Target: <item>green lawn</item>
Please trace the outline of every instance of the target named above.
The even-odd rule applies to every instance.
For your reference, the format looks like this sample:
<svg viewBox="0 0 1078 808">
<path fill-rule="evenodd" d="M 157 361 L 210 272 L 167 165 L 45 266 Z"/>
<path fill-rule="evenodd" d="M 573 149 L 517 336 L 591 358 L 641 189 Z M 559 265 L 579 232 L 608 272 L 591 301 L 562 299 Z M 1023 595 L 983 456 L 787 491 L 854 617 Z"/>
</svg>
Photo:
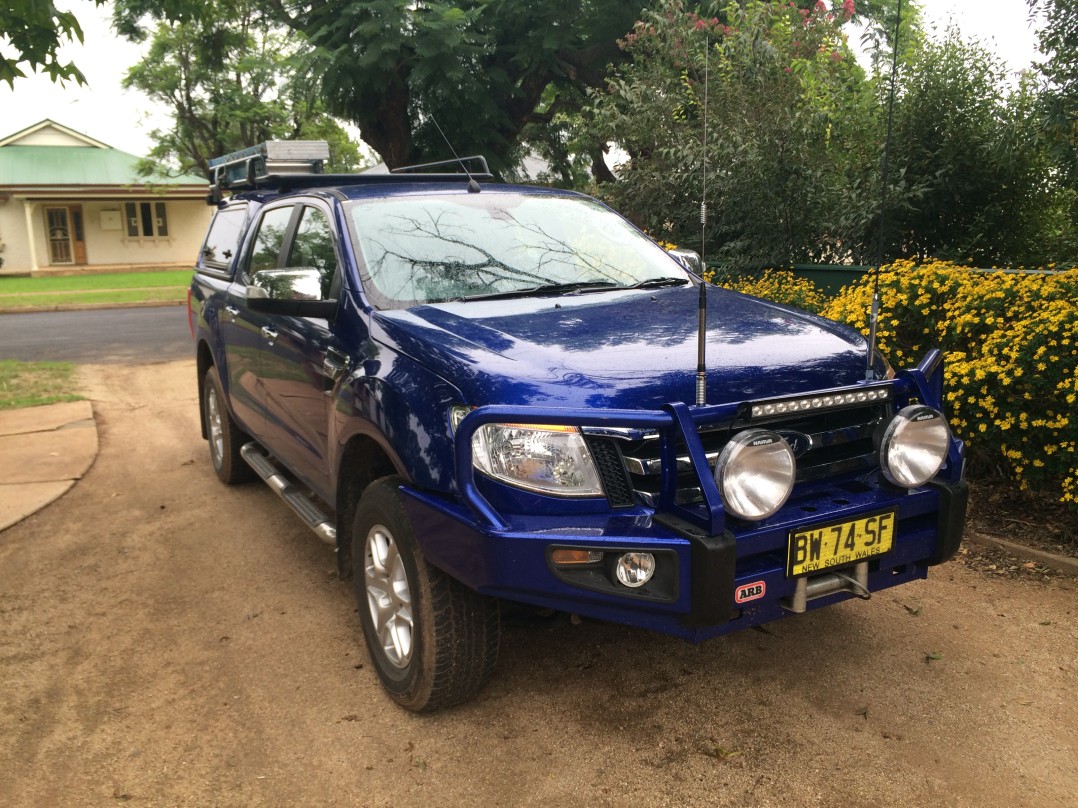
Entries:
<svg viewBox="0 0 1078 808">
<path fill-rule="evenodd" d="M 77 304 L 110 304 L 121 303 L 182 300 L 186 297 L 187 287 L 158 288 L 137 290 L 112 290 L 77 292 L 66 294 L 26 294 L 5 296 L 0 292 L 0 308 L 8 309 Z"/>
<path fill-rule="evenodd" d="M 187 287 L 191 282 L 192 270 L 176 270 L 174 271 L 101 274 L 55 277 L 23 278 L 7 278 L 0 276 L 0 297 L 24 293 L 73 292 L 92 290 L 102 290 L 131 289 L 153 287 Z"/>
<path fill-rule="evenodd" d="M 74 364 L 69 362 L 20 362 L 12 360 L 0 360 L 0 410 L 34 406 L 59 402 L 80 400 L 84 397 L 73 392 L 76 388 Z"/>
</svg>

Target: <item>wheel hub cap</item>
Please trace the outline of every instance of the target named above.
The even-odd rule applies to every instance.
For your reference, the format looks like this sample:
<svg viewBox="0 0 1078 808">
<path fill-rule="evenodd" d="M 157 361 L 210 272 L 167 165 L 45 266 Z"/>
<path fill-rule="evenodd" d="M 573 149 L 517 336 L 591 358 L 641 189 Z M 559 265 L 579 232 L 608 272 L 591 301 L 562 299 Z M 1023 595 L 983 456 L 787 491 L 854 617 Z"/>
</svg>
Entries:
<svg viewBox="0 0 1078 808">
<path fill-rule="evenodd" d="M 371 618 L 378 641 L 386 657 L 395 667 L 404 668 L 409 664 L 412 653 L 413 623 L 410 589 L 406 569 L 390 530 L 381 525 L 374 525 L 367 536 L 364 566 L 366 589 Z"/>
<path fill-rule="evenodd" d="M 211 386 L 207 393 L 207 423 L 212 456 L 216 466 L 220 461 L 223 456 L 223 430 L 222 419 L 215 389 Z"/>
</svg>

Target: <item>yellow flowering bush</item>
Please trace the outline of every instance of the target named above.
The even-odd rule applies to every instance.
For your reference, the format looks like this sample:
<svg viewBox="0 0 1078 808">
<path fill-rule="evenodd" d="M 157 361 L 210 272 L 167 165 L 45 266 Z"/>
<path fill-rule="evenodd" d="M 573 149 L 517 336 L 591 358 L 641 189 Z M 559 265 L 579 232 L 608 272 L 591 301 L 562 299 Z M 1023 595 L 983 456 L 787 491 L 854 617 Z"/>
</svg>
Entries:
<svg viewBox="0 0 1078 808">
<path fill-rule="evenodd" d="M 1078 269 L 1049 275 L 975 271 L 946 262 L 932 262 L 919 266 L 902 260 L 882 269 L 880 277 L 881 310 L 878 331 L 880 348 L 898 368 L 914 365 L 931 347 L 941 347 L 946 356 L 946 403 L 951 426 L 969 445 L 973 472 L 1003 472 L 1025 490 L 1050 494 L 1078 509 L 1078 294 Z M 825 316 L 844 321 L 867 333 L 873 282 L 871 276 L 832 299 L 821 311 Z"/>
<path fill-rule="evenodd" d="M 768 269 L 759 275 L 722 275 L 710 269 L 704 273 L 705 279 L 717 286 L 792 306 L 818 314 L 824 307 L 827 301 L 826 296 L 809 280 L 795 275 L 788 271 Z"/>
<path fill-rule="evenodd" d="M 1047 275 L 980 271 L 938 260 L 919 265 L 901 260 L 882 269 L 880 279 L 881 308 L 878 329 L 878 346 L 896 368 L 913 366 L 934 346 L 945 352 L 945 403 L 952 428 L 969 446 L 973 474 L 1003 473 L 1022 489 L 1050 495 L 1078 510 L 1078 269 Z M 716 285 L 803 308 L 849 324 L 867 334 L 873 286 L 871 275 L 829 300 L 811 282 L 784 271 L 769 271 L 757 276 L 722 276 L 709 272 L 706 277 Z"/>
</svg>

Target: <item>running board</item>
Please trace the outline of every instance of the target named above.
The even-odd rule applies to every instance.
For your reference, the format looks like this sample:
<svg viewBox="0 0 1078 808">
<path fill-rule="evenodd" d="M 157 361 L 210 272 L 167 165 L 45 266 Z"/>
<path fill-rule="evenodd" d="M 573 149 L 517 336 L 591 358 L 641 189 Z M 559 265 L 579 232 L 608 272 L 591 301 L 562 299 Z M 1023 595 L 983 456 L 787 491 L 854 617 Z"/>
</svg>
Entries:
<svg viewBox="0 0 1078 808">
<path fill-rule="evenodd" d="M 866 600 L 872 598 L 868 586 L 868 577 L 869 565 L 866 560 L 843 572 L 830 573 L 809 577 L 803 577 L 798 580 L 794 595 L 780 599 L 780 607 L 795 613 L 805 613 L 808 601 L 840 592 L 848 592 Z"/>
<path fill-rule="evenodd" d="M 273 491 L 278 494 L 323 541 L 336 547 L 336 529 L 334 523 L 306 496 L 290 481 L 285 477 L 255 442 L 249 442 L 240 449 L 242 457 Z"/>
</svg>

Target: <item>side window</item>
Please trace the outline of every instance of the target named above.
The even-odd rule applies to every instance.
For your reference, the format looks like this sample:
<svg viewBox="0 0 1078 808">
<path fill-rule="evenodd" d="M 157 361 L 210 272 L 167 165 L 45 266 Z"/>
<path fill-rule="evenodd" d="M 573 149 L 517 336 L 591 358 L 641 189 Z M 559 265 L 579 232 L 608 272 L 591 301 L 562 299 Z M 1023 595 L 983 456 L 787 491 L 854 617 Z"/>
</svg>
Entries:
<svg viewBox="0 0 1078 808">
<path fill-rule="evenodd" d="M 323 299 L 330 298 L 331 285 L 338 266 L 331 229 L 324 213 L 317 208 L 305 206 L 292 245 L 291 254 L 287 263 L 288 267 L 312 267 L 317 269 L 321 276 L 321 290 Z"/>
<path fill-rule="evenodd" d="M 267 211 L 261 220 L 251 253 L 248 274 L 253 274 L 261 270 L 277 268 L 279 256 L 284 239 L 293 211 L 293 206 L 287 206 Z"/>
<path fill-rule="evenodd" d="M 218 269 L 227 270 L 238 249 L 246 214 L 246 206 L 237 206 L 219 210 L 215 215 L 202 250 L 200 263 Z"/>
</svg>

